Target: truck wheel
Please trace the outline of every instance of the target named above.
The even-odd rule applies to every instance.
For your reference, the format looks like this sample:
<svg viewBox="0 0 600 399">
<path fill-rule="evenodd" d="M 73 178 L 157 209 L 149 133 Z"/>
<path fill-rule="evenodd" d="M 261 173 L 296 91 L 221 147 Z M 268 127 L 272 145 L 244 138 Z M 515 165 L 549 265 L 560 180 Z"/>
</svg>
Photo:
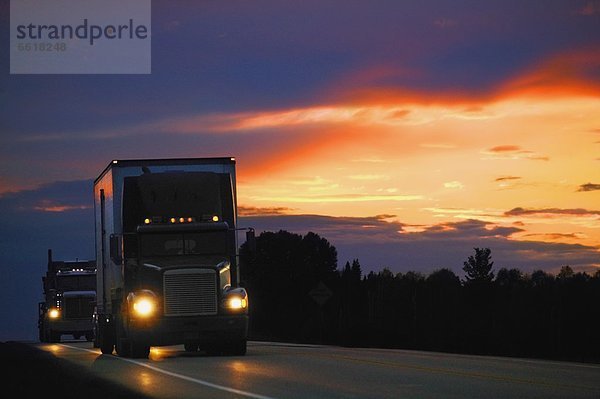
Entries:
<svg viewBox="0 0 600 399">
<path fill-rule="evenodd" d="M 124 357 L 130 357 L 131 355 L 131 345 L 128 339 L 126 338 L 117 337 L 117 341 L 115 346 L 116 352 L 119 356 Z"/>
<path fill-rule="evenodd" d="M 99 346 L 102 354 L 109 355 L 113 354 L 114 346 L 112 343 L 113 342 L 107 342 L 105 341 L 101 343 L 100 342 Z"/>
<path fill-rule="evenodd" d="M 100 348 L 102 354 L 109 355 L 113 353 L 114 347 L 114 334 L 113 329 L 106 325 L 104 325 L 99 328 L 97 332 L 97 336 L 95 336 L 95 347 Z"/>
<path fill-rule="evenodd" d="M 45 329 L 43 325 L 43 324 L 39 326 L 38 331 L 39 337 L 39 341 L 43 343 L 46 342 L 47 342 L 46 334 L 45 333 Z"/>
<path fill-rule="evenodd" d="M 132 358 L 148 358 L 150 350 L 150 346 L 145 344 L 133 341 L 131 341 L 130 344 L 131 349 L 130 350 L 130 354 Z"/>
<path fill-rule="evenodd" d="M 89 333 L 85 333 L 85 338 L 87 342 L 92 342 L 94 340 L 94 336 L 92 332 L 87 332 Z"/>
</svg>

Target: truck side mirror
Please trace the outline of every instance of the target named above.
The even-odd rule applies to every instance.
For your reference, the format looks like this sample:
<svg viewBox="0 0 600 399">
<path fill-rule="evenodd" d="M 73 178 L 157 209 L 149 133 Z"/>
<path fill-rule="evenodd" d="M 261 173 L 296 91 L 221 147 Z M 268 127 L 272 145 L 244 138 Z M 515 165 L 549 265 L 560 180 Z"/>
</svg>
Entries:
<svg viewBox="0 0 600 399">
<path fill-rule="evenodd" d="M 256 252 L 257 248 L 256 247 L 256 239 L 255 232 L 253 228 L 249 228 L 246 232 L 246 243 L 247 247 L 250 252 Z"/>
<path fill-rule="evenodd" d="M 112 234 L 110 237 L 110 255 L 111 259 L 115 264 L 119 264 L 120 265 L 122 261 L 121 250 L 121 236 Z"/>
</svg>

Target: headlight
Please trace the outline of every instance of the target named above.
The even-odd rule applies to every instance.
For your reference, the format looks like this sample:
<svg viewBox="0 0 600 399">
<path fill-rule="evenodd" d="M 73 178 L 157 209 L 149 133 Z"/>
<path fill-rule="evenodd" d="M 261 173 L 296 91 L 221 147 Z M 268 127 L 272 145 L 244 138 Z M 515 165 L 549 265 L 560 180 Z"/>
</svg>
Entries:
<svg viewBox="0 0 600 399">
<path fill-rule="evenodd" d="M 155 305 L 154 301 L 148 298 L 139 298 L 134 300 L 133 307 L 134 312 L 138 315 L 143 317 L 147 317 L 154 313 L 155 309 Z"/>
<path fill-rule="evenodd" d="M 228 300 L 228 307 L 231 309 L 238 310 L 247 308 L 247 302 L 246 298 L 233 297 Z"/>
<path fill-rule="evenodd" d="M 151 316 L 155 314 L 157 309 L 157 302 L 155 294 L 148 290 L 143 290 L 138 292 L 129 294 L 127 299 L 131 307 L 132 312 L 136 317 L 146 318 Z"/>
<path fill-rule="evenodd" d="M 232 311 L 247 311 L 248 307 L 248 298 L 246 290 L 243 288 L 235 288 L 233 289 L 228 287 L 224 290 L 223 297 L 223 307 Z"/>
<path fill-rule="evenodd" d="M 56 308 L 53 308 L 49 310 L 48 315 L 51 319 L 55 319 L 59 317 L 60 315 L 60 310 Z"/>
</svg>

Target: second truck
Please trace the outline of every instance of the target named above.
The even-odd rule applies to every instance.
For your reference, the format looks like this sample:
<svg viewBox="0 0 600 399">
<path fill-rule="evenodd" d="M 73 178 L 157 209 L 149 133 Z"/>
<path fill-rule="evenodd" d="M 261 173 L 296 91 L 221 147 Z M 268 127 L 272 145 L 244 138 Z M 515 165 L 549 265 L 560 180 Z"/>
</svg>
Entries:
<svg viewBox="0 0 600 399">
<path fill-rule="evenodd" d="M 150 347 L 183 344 L 186 351 L 205 350 L 209 352 L 242 355 L 246 353 L 248 326 L 248 294 L 239 284 L 235 158 L 194 158 L 192 159 L 114 160 L 102 172 L 94 183 L 97 279 L 97 303 L 94 315 L 95 346 L 107 355 L 115 350 L 119 356 L 148 358 Z M 250 229 L 248 237 L 252 239 L 254 230 Z"/>
<path fill-rule="evenodd" d="M 48 257 L 47 272 L 42 278 L 44 301 L 39 303 L 38 322 L 39 338 L 40 342 L 60 342 L 61 336 L 65 334 L 72 335 L 74 339 L 80 339 L 83 335 L 90 342 L 93 336 L 92 316 L 95 301 L 96 279 L 96 268 L 95 261 L 55 261 L 52 257 L 52 251 L 48 249 Z"/>
</svg>

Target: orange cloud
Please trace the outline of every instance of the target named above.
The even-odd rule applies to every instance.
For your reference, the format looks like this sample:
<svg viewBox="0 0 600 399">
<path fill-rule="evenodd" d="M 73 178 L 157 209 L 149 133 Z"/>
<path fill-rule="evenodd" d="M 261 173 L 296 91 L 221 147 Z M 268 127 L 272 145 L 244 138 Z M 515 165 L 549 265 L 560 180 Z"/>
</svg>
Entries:
<svg viewBox="0 0 600 399">
<path fill-rule="evenodd" d="M 238 206 L 237 211 L 238 209 L 238 216 L 242 217 L 247 216 L 268 216 L 283 215 L 290 214 L 288 213 L 294 209 L 287 207 L 265 207 L 243 206 Z"/>
<path fill-rule="evenodd" d="M 593 96 L 600 93 L 600 82 L 597 77 L 597 71 L 600 66 L 600 49 L 596 47 L 566 52 L 555 55 L 526 71 L 520 73 L 500 87 L 498 94 L 502 97 L 512 95 L 546 96 L 551 95 L 557 96 L 564 95 L 580 95 Z"/>
<path fill-rule="evenodd" d="M 518 146 L 512 145 L 504 145 L 500 146 L 497 146 L 489 149 L 488 151 L 491 152 L 513 152 L 521 150 L 522 149 Z"/>
<path fill-rule="evenodd" d="M 581 192 L 594 191 L 600 190 L 600 184 L 588 183 L 584 184 L 583 183 L 577 191 Z"/>
<path fill-rule="evenodd" d="M 596 73 L 600 65 L 600 47 L 592 47 L 569 51 L 553 55 L 523 71 L 518 71 L 512 78 L 498 84 L 487 91 L 463 90 L 459 89 L 445 90 L 432 89 L 416 90 L 407 86 L 380 83 L 395 79 L 409 82 L 412 77 L 423 77 L 424 72 L 405 69 L 395 70 L 389 67 L 370 68 L 345 77 L 339 81 L 325 93 L 326 97 L 345 104 L 377 104 L 381 105 L 402 103 L 427 105 L 440 104 L 465 105 L 466 109 L 478 109 L 480 104 L 517 96 L 545 97 L 549 95 L 560 96 L 579 95 L 592 96 L 600 94 L 600 82 Z"/>
</svg>

